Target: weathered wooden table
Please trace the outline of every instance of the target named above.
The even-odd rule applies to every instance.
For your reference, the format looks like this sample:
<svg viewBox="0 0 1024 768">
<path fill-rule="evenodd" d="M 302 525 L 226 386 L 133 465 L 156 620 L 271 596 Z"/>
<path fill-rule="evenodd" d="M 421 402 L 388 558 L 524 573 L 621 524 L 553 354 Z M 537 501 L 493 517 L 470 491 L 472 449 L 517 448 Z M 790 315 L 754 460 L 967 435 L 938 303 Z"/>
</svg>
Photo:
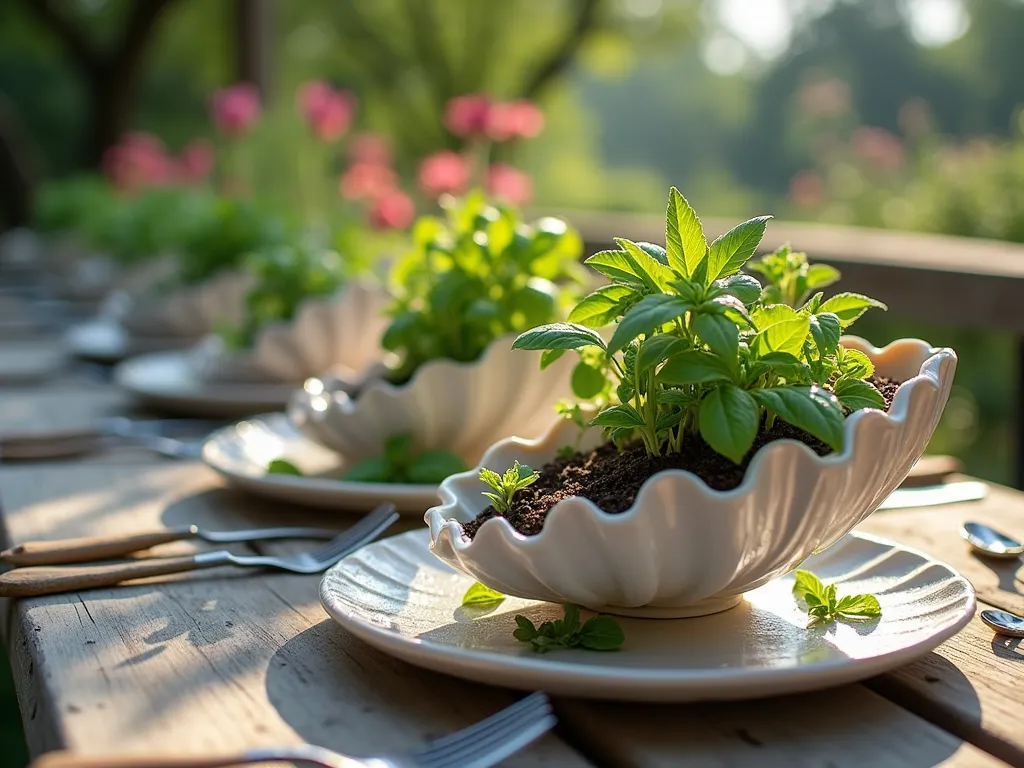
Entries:
<svg viewBox="0 0 1024 768">
<path fill-rule="evenodd" d="M 420 670 L 370 649 L 329 620 L 317 601 L 317 577 L 220 570 L 130 586 L 12 602 L 5 607 L 5 639 L 11 656 L 28 743 L 33 754 L 60 747 L 92 752 L 149 750 L 189 752 L 308 741 L 352 753 L 405 748 L 464 725 L 510 702 L 515 694 Z M 964 631 L 918 663 L 860 684 L 812 694 L 744 703 L 649 706 L 558 700 L 559 729 L 510 761 L 509 765 L 768 766 L 903 766 L 1024 764 L 1024 648 L 1020 641 L 997 637 L 976 618 Z M 189 522 L 217 526 L 315 520 L 317 515 L 254 500 L 230 491 L 201 463 L 166 461 L 129 448 L 71 462 L 0 465 L 1 539 L 4 546 L 33 539 L 135 531 L 143 527 Z M 985 563 L 967 554 L 956 530 L 967 516 L 1024 535 L 1024 494 L 996 487 L 985 502 L 875 514 L 862 528 L 920 548 L 953 564 L 975 584 L 981 604 L 1024 613 L 1024 570 L 1021 562 Z M 0 388 L 0 433 L 14 425 L 56 426 L 129 407 L 121 395 L 106 387 L 59 375 L 49 383 Z M 0 342 L 0 360 L 14 349 Z"/>
</svg>

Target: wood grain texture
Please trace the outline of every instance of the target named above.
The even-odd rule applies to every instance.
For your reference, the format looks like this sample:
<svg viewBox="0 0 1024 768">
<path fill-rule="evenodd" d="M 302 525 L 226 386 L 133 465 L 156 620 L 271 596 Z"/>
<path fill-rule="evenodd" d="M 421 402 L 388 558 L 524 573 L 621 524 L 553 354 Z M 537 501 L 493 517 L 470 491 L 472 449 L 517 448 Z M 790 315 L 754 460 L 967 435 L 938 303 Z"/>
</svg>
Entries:
<svg viewBox="0 0 1024 768">
<path fill-rule="evenodd" d="M 328 620 L 317 599 L 318 578 L 220 569 L 131 586 L 10 602 L 8 640 L 30 749 L 34 754 L 65 747 L 88 754 L 175 750 L 193 755 L 307 741 L 354 754 L 413 749 L 430 739 L 465 726 L 513 701 L 514 694 L 418 670 L 369 649 Z M 160 525 L 197 524 L 215 528 L 276 523 L 325 524 L 325 516 L 260 502 L 225 491 L 213 473 L 198 465 L 153 460 L 140 472 L 138 468 L 100 464 L 0 468 L 4 545 L 44 538 L 122 533 Z M 508 765 L 579 766 L 588 762 L 553 734 L 511 760 Z M 166 545 L 169 554 L 207 547 L 195 540 Z M 345 515 L 329 516 L 343 527 Z"/>
<path fill-rule="evenodd" d="M 868 684 L 876 691 L 934 723 L 1017 766 L 1024 766 L 1024 733 L 1020 725 L 1024 720 L 1024 648 L 1020 640 L 998 636 L 976 616 L 964 631 L 925 658 L 894 673 L 877 678 Z M 901 541 L 949 563 L 973 583 L 982 602 L 978 609 L 993 606 L 1024 614 L 1024 561 L 993 560 L 975 556 L 959 536 L 959 528 L 967 519 L 985 522 L 1019 538 L 1024 535 L 1024 493 L 994 485 L 984 501 L 924 509 L 875 513 L 860 529 Z"/>
<path fill-rule="evenodd" d="M 750 766 L 760 768 L 789 766 L 847 768 L 866 766 L 989 766 L 1003 763 L 862 687 L 854 685 L 817 693 L 750 702 L 734 702 L 665 707 L 651 705 L 560 702 L 556 710 L 565 728 L 570 729 L 576 742 L 591 744 L 592 754 L 604 756 L 608 764 L 665 768 Z"/>
</svg>

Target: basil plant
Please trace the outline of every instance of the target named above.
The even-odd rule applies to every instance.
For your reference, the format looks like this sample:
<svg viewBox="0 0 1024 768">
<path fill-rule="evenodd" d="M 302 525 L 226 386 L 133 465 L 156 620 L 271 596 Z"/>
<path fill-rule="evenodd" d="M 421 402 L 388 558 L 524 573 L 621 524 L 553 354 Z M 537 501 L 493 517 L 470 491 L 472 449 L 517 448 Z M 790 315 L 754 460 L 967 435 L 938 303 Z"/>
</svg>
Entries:
<svg viewBox="0 0 1024 768">
<path fill-rule="evenodd" d="M 885 306 L 866 296 L 842 292 L 826 300 L 814 289 L 832 281 L 839 273 L 818 269 L 783 249 L 753 266 L 766 275 L 768 286 L 741 271 L 757 250 L 770 216 L 749 219 L 708 244 L 699 218 L 677 189 L 671 188 L 667 213 L 666 247 L 616 238 L 618 249 L 597 253 L 585 262 L 612 281 L 578 302 L 565 323 L 541 325 L 520 335 L 513 344 L 516 349 L 543 350 L 542 367 L 572 349 L 582 354 L 572 380 L 576 397 L 595 398 L 600 410 L 591 423 L 604 428 L 616 446 L 640 439 L 650 456 L 679 452 L 685 442 L 699 436 L 715 451 L 739 465 L 751 449 L 759 431 L 781 419 L 841 451 L 845 413 L 863 407 L 885 408 L 882 396 L 870 381 L 874 367 L 866 354 L 840 346 L 840 334 L 869 308 Z M 610 335 L 597 332 L 613 325 Z"/>
<path fill-rule="evenodd" d="M 583 244 L 578 234 L 560 219 L 543 218 L 531 225 L 521 221 L 512 209 L 488 204 L 482 195 L 474 193 L 461 202 L 453 199 L 444 202 L 446 218 L 422 217 L 413 228 L 414 248 L 393 266 L 390 277 L 396 301 L 391 310 L 393 318 L 382 339 L 383 348 L 396 353 L 400 361 L 391 378 L 396 382 L 406 381 L 422 364 L 438 358 L 470 363 L 479 358 L 490 343 L 504 334 L 517 334 L 535 325 L 561 318 L 579 295 L 572 289 L 588 276 L 580 261 Z"/>
</svg>

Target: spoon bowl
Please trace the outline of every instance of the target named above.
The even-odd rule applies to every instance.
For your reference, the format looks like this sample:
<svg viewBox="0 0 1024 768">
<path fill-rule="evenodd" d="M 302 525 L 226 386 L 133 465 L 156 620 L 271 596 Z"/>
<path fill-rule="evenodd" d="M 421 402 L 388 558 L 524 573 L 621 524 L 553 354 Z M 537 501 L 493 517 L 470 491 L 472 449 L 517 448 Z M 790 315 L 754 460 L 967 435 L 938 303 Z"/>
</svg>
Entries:
<svg viewBox="0 0 1024 768">
<path fill-rule="evenodd" d="M 1000 634 L 1015 637 L 1020 637 L 1024 638 L 1024 619 L 1013 614 L 1004 611 L 993 609 L 987 609 L 980 613 L 981 620 Z"/>
<path fill-rule="evenodd" d="M 961 528 L 961 535 L 975 551 L 979 554 L 991 557 L 1012 559 L 1020 557 L 1024 552 L 1024 544 L 982 523 L 976 522 L 967 522 Z"/>
</svg>

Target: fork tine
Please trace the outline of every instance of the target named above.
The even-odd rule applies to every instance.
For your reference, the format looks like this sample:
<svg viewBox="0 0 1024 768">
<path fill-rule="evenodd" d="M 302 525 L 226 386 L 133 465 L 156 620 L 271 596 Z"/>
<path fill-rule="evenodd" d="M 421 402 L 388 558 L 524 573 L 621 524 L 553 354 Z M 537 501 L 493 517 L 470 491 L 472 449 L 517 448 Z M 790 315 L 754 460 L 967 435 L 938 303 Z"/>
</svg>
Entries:
<svg viewBox="0 0 1024 768">
<path fill-rule="evenodd" d="M 385 502 L 379 506 L 348 529 L 311 553 L 312 557 L 319 562 L 326 563 L 332 563 L 346 554 L 353 546 L 357 546 L 378 535 L 397 520 L 399 516 L 393 504 Z"/>
<path fill-rule="evenodd" d="M 537 692 L 472 726 L 433 742 L 424 749 L 412 756 L 422 768 L 446 768 L 450 766 L 489 766 L 507 757 L 533 741 L 552 727 L 556 721 L 545 693 Z"/>
</svg>

